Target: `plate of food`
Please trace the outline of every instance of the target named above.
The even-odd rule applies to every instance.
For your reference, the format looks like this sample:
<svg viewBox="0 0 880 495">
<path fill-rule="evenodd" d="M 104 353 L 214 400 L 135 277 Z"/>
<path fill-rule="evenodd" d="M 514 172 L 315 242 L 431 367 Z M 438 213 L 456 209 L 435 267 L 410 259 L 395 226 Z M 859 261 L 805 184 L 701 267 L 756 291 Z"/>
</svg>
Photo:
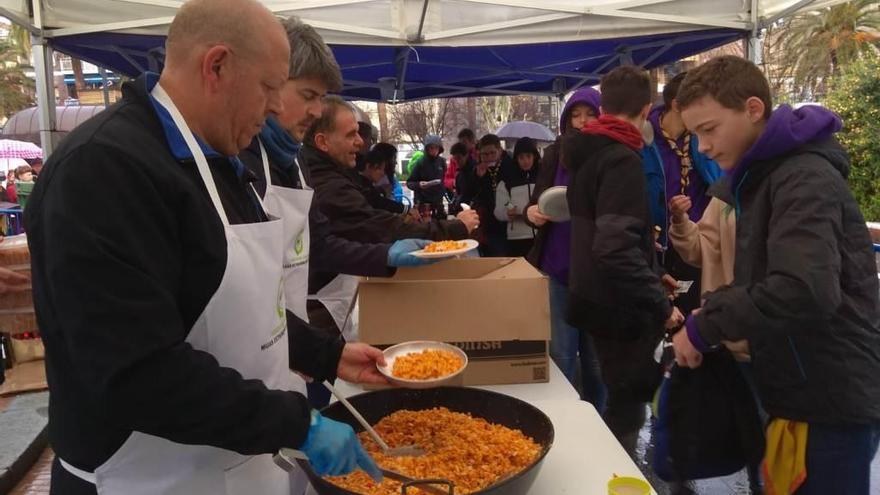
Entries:
<svg viewBox="0 0 880 495">
<path fill-rule="evenodd" d="M 564 222 L 570 220 L 570 214 L 567 199 L 567 186 L 554 186 L 547 189 L 539 196 L 537 204 L 540 211 L 547 216 L 554 222 Z"/>
<path fill-rule="evenodd" d="M 411 255 L 422 258 L 441 258 L 457 256 L 468 252 L 479 247 L 478 241 L 471 239 L 463 239 L 465 240 L 455 241 L 449 240 L 432 242 L 422 249 L 410 253 Z"/>
<path fill-rule="evenodd" d="M 386 362 L 386 366 L 377 366 L 378 370 L 393 384 L 401 387 L 422 389 L 446 385 L 460 385 L 463 378 L 462 374 L 468 363 L 467 355 L 458 347 L 441 342 L 433 341 L 411 341 L 387 347 L 383 352 Z"/>
</svg>

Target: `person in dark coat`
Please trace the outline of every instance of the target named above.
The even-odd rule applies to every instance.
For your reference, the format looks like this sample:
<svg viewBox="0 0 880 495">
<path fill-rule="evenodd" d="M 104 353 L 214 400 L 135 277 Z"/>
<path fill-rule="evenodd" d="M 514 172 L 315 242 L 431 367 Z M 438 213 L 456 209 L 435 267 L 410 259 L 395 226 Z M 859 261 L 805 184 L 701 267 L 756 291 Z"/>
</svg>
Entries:
<svg viewBox="0 0 880 495">
<path fill-rule="evenodd" d="M 494 212 L 496 219 L 506 222 L 507 252 L 508 256 L 523 257 L 527 255 L 533 244 L 536 229 L 525 221 L 525 212 L 535 185 L 536 178 L 539 173 L 539 164 L 541 157 L 534 140 L 525 136 L 517 141 L 514 150 L 513 156 L 516 166 L 508 169 L 506 175 L 502 177 L 496 190 L 496 202 Z"/>
<path fill-rule="evenodd" d="M 601 93 L 588 86 L 577 91 L 567 101 L 560 118 L 561 136 L 545 150 L 527 212 L 526 221 L 537 229 L 534 243 L 527 257 L 530 263 L 548 275 L 549 281 L 551 312 L 551 332 L 550 355 L 572 384 L 576 383 L 577 370 L 580 364 L 581 376 L 581 397 L 594 405 L 601 414 L 604 410 L 607 393 L 601 375 L 592 337 L 567 322 L 571 227 L 570 222 L 551 222 L 537 206 L 538 199 L 545 190 L 554 186 L 568 186 L 570 177 L 568 169 L 562 165 L 559 154 L 562 136 L 580 132 L 585 124 L 598 119 Z"/>
<path fill-rule="evenodd" d="M 368 152 L 364 158 L 362 164 L 358 164 L 356 169 L 348 172 L 353 181 L 357 185 L 369 204 L 374 208 L 400 214 L 408 213 L 410 209 L 408 205 L 395 201 L 388 196 L 386 190 L 376 185 L 387 177 L 386 172 L 387 171 L 386 154 L 381 150 L 374 149 Z"/>
<path fill-rule="evenodd" d="M 370 243 L 387 243 L 397 239 L 414 238 L 439 240 L 468 238 L 470 232 L 479 223 L 474 212 L 462 212 L 456 220 L 434 220 L 426 222 L 415 222 L 409 215 L 392 213 L 372 207 L 347 172 L 355 167 L 355 155 L 359 138 L 356 131 L 352 131 L 352 138 L 348 138 L 342 125 L 355 118 L 347 103 L 338 97 L 328 96 L 324 101 L 324 109 L 321 117 L 313 124 L 299 153 L 300 164 L 307 169 L 315 191 L 318 205 L 322 213 L 330 219 L 330 232 L 348 239 Z"/>
<path fill-rule="evenodd" d="M 700 149 L 728 171 L 737 219 L 734 283 L 707 294 L 703 308 L 687 317 L 686 329 L 673 337 L 676 360 L 682 366 L 699 367 L 703 354 L 729 342 L 747 339 L 760 401 L 770 416 L 765 471 L 775 474 L 764 481 L 780 492 L 794 486 L 798 495 L 839 493 L 868 495 L 871 465 L 880 437 L 880 304 L 875 262 L 866 223 L 846 182 L 850 169 L 846 153 L 833 136 L 843 126 L 837 115 L 817 105 L 794 110 L 786 104 L 773 111 L 769 86 L 760 69 L 750 62 L 734 56 L 716 58 L 689 73 L 677 96 L 686 126 L 700 138 Z M 803 466 L 787 478 L 778 476 L 780 464 Z M 782 445 L 802 454 L 794 458 L 778 457 Z"/>
<path fill-rule="evenodd" d="M 650 400 L 660 377 L 659 368 L 654 361 L 653 352 L 663 335 L 663 327 L 674 328 L 682 323 L 684 317 L 671 304 L 660 278 L 660 268 L 655 253 L 653 232 L 640 153 L 643 143 L 640 131 L 650 107 L 651 90 L 649 77 L 643 70 L 634 66 L 620 66 L 604 76 L 601 83 L 601 108 L 604 115 L 586 125 L 581 133 L 564 136 L 562 143 L 564 160 L 572 175 L 567 194 L 571 215 L 571 250 L 569 284 L 569 322 L 594 337 L 604 380 L 608 390 L 608 402 L 604 418 L 610 429 L 628 452 L 634 451 L 639 429 L 644 422 L 645 402 Z"/>
<path fill-rule="evenodd" d="M 502 149 L 500 138 L 493 134 L 486 134 L 480 140 L 480 160 L 477 165 L 459 170 L 461 186 L 460 202 L 468 204 L 471 208 L 479 213 L 481 227 L 475 236 L 480 242 L 480 251 L 483 256 L 506 256 L 506 222 L 499 221 L 494 214 L 496 189 L 501 178 L 516 166 L 508 153 Z"/>
<path fill-rule="evenodd" d="M 428 135 L 425 139 L 423 156 L 413 168 L 407 182 L 407 187 L 414 192 L 414 202 L 417 207 L 425 208 L 429 211 L 432 218 L 440 220 L 446 219 L 446 212 L 443 203 L 445 192 L 443 181 L 446 171 L 446 160 L 442 157 L 443 149 L 441 138 L 437 135 Z"/>
</svg>

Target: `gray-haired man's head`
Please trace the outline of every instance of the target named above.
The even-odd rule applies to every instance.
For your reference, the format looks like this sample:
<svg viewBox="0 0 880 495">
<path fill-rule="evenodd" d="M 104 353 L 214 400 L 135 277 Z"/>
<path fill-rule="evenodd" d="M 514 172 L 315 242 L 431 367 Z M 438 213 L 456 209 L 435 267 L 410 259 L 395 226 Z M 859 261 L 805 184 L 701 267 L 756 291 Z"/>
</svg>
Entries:
<svg viewBox="0 0 880 495">
<path fill-rule="evenodd" d="M 321 102 L 328 91 L 339 91 L 342 86 L 341 72 L 332 52 L 312 26 L 304 23 L 296 17 L 291 17 L 282 21 L 291 46 L 289 77 L 281 93 L 285 109 L 277 118 L 282 126 L 298 141 L 303 141 L 305 133 L 313 122 L 320 117 L 322 109 Z"/>
<path fill-rule="evenodd" d="M 363 142 L 358 132 L 359 128 L 355 114 L 351 105 L 338 96 L 331 95 L 324 98 L 323 110 L 321 116 L 311 125 L 304 141 L 330 156 L 338 165 L 349 168 L 356 167 L 356 156 Z"/>
</svg>

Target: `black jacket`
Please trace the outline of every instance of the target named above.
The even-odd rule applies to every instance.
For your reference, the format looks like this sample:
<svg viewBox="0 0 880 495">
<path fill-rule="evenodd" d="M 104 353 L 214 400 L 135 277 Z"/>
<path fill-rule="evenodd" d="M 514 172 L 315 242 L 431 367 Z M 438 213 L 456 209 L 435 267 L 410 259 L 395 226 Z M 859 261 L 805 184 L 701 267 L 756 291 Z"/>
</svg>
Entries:
<svg viewBox="0 0 880 495">
<path fill-rule="evenodd" d="M 387 266 L 388 252 L 390 245 L 385 243 L 362 243 L 349 240 L 331 233 L 329 218 L 322 214 L 313 195 L 309 216 L 310 242 L 309 265 L 310 273 L 320 271 L 365 276 L 392 276 L 396 270 Z M 254 185 L 261 196 L 265 194 L 266 184 L 258 143 L 255 139 L 250 146 L 241 152 L 239 157 L 257 179 Z M 299 173 L 296 161 L 288 168 L 283 167 L 270 156 L 269 160 L 272 183 L 284 187 L 302 189 Z M 309 176 L 304 169 L 303 176 L 308 182 Z"/>
<path fill-rule="evenodd" d="M 561 138 L 558 138 L 553 144 L 544 149 L 542 160 L 528 206 L 537 204 L 538 199 L 543 192 L 550 187 L 553 187 L 558 166 L 562 166 L 559 162 L 559 149 L 561 142 Z M 532 265 L 539 269 L 541 268 L 541 260 L 549 226 L 548 223 L 540 227 L 533 224 L 529 221 L 526 215 L 524 221 L 536 229 L 536 232 L 533 245 L 526 258 Z"/>
<path fill-rule="evenodd" d="M 184 340 L 221 281 L 226 265 L 226 244 L 223 227 L 192 159 L 179 161 L 170 153 L 164 130 L 148 98 L 144 77 L 123 86 L 123 99 L 72 131 L 48 160 L 30 198 L 26 218 L 32 262 L 34 302 L 39 325 L 47 350 L 46 368 L 51 391 L 49 437 L 56 454 L 77 467 L 91 471 L 108 459 L 135 429 L 180 443 L 218 446 L 245 454 L 273 453 L 281 447 L 298 447 L 304 440 L 309 424 L 309 403 L 301 394 L 267 389 L 261 380 L 246 380 L 233 369 L 221 367 L 212 355 L 195 349 Z M 343 342 L 311 329 L 288 312 L 292 367 L 318 378 L 333 377 Z M 209 165 L 229 219 L 235 224 L 260 221 L 252 190 L 239 178 L 228 157 L 209 158 Z"/>
<path fill-rule="evenodd" d="M 866 225 L 846 182 L 849 167 L 847 155 L 834 140 L 811 143 L 775 159 L 754 163 L 739 189 L 734 283 L 709 294 L 702 310 L 696 317 L 697 329 L 708 345 L 717 344 L 722 340 L 749 339 L 754 374 L 763 406 L 771 416 L 803 421 L 831 423 L 876 423 L 880 418 L 880 310 L 875 262 Z"/>
<path fill-rule="evenodd" d="M 369 204 L 374 208 L 397 214 L 405 213 L 410 210 L 402 203 L 393 200 L 385 196 L 384 191 L 374 185 L 371 181 L 360 173 L 355 170 L 346 170 L 345 172 L 351 179 L 359 189 L 366 199 Z"/>
<path fill-rule="evenodd" d="M 407 180 L 407 187 L 414 192 L 414 199 L 416 204 L 427 203 L 437 205 L 442 204 L 445 192 L 443 181 L 447 167 L 446 160 L 439 155 L 433 159 L 425 153 L 416 165 Z M 424 181 L 432 181 L 439 180 L 437 185 L 424 188 L 419 187 L 419 182 Z"/>
<path fill-rule="evenodd" d="M 398 214 L 373 208 L 341 166 L 336 164 L 331 157 L 310 145 L 305 144 L 300 151 L 299 158 L 300 165 L 309 171 L 308 178 L 315 189 L 317 202 L 321 212 L 330 219 L 330 232 L 347 239 L 361 242 L 376 243 L 386 243 L 405 238 L 416 238 L 436 240 L 452 239 L 457 240 L 467 238 L 469 233 L 463 223 L 457 220 L 420 223 L 413 221 L 408 215 Z"/>
<path fill-rule="evenodd" d="M 653 331 L 670 316 L 672 308 L 660 281 L 660 269 L 656 261 L 652 228 L 640 155 L 626 146 L 607 137 L 577 133 L 563 137 L 563 154 L 569 158 L 572 174 L 567 195 L 571 213 L 572 242 L 571 249 L 569 322 L 578 328 L 588 330 L 599 336 L 618 338 L 635 338 L 647 331 Z"/>
</svg>

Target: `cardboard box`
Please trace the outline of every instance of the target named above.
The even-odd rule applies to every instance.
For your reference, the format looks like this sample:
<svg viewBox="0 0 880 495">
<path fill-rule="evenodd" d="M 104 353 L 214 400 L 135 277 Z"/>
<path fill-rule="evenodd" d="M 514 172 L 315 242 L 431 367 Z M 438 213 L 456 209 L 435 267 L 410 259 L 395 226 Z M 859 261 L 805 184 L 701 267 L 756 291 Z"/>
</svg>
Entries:
<svg viewBox="0 0 880 495">
<path fill-rule="evenodd" d="M 361 341 L 380 347 L 413 340 L 437 340 L 457 345 L 469 355 L 469 365 L 464 377 L 465 385 L 480 385 L 545 382 L 549 379 L 548 342 L 550 338 L 550 319 L 548 279 L 522 258 L 464 258 L 452 259 L 421 267 L 399 269 L 393 278 L 364 278 L 359 285 L 359 335 Z"/>
</svg>

